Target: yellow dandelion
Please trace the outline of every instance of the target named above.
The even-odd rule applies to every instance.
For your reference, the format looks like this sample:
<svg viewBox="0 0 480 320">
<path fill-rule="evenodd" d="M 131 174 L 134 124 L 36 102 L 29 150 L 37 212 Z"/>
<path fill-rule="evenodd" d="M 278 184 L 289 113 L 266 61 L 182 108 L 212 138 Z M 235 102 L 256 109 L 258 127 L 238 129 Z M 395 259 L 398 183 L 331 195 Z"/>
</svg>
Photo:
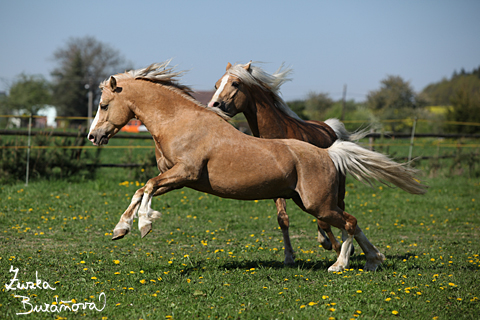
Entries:
<svg viewBox="0 0 480 320">
<path fill-rule="evenodd" d="M 309 302 L 308 304 L 309 306 L 313 306 L 317 304 L 318 303 L 313 302 Z"/>
<path fill-rule="evenodd" d="M 392 313 L 394 315 L 398 315 L 399 312 L 395 310 L 393 310 Z"/>
</svg>

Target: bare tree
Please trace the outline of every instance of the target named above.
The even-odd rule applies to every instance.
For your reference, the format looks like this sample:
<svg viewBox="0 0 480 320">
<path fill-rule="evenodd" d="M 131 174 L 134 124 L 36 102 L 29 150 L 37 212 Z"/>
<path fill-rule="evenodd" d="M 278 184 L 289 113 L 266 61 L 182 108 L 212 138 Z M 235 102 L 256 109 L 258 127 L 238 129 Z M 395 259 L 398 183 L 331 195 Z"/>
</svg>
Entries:
<svg viewBox="0 0 480 320">
<path fill-rule="evenodd" d="M 88 116 L 88 91 L 92 92 L 92 100 L 96 101 L 100 93 L 98 89 L 99 83 L 112 74 L 124 71 L 129 68 L 128 64 L 119 51 L 106 44 L 101 42 L 90 36 L 83 37 L 74 37 L 69 39 L 64 47 L 59 48 L 54 52 L 53 57 L 57 63 L 57 67 L 53 70 L 51 74 L 53 78 L 53 102 L 57 107 L 59 114 L 65 116 Z"/>
</svg>

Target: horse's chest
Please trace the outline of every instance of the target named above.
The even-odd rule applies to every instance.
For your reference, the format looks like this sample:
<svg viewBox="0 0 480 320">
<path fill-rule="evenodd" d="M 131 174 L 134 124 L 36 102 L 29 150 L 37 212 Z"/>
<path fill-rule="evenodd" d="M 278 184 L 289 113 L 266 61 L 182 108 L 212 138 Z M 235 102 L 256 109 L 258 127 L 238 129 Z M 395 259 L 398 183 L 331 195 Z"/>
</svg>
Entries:
<svg viewBox="0 0 480 320">
<path fill-rule="evenodd" d="M 172 163 L 166 159 L 163 155 L 157 155 L 157 167 L 161 173 L 163 173 L 167 171 L 173 167 L 173 163 Z"/>
</svg>

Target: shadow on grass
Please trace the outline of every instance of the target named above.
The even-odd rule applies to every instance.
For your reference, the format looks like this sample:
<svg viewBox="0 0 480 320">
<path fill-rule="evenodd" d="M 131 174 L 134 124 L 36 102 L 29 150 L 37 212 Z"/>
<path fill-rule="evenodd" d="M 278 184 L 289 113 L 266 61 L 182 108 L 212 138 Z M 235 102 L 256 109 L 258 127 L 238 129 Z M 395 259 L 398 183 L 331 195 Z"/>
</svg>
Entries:
<svg viewBox="0 0 480 320">
<path fill-rule="evenodd" d="M 322 261 L 312 261 L 296 260 L 296 264 L 292 266 L 283 265 L 285 264 L 282 261 L 270 260 L 242 260 L 240 261 L 236 261 L 230 262 L 223 264 L 218 267 L 219 269 L 232 270 L 240 269 L 241 270 L 248 270 L 252 268 L 268 268 L 275 269 L 292 268 L 302 270 L 325 270 L 333 263 Z"/>
</svg>

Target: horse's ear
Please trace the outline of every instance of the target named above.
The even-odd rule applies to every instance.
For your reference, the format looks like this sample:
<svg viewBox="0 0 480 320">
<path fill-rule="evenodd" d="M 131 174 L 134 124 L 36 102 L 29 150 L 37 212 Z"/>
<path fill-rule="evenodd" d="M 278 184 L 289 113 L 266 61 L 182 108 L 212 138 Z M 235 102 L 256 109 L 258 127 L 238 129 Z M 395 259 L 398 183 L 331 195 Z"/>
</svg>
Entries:
<svg viewBox="0 0 480 320">
<path fill-rule="evenodd" d="M 109 80 L 109 82 L 112 92 L 114 92 L 115 91 L 117 87 L 117 83 L 115 78 L 112 75 Z"/>
<path fill-rule="evenodd" d="M 251 59 L 250 62 L 247 63 L 243 68 L 247 71 L 249 72 L 251 67 L 252 61 Z"/>
<path fill-rule="evenodd" d="M 227 71 L 232 67 L 232 65 L 229 61 L 226 68 L 226 72 Z"/>
</svg>

